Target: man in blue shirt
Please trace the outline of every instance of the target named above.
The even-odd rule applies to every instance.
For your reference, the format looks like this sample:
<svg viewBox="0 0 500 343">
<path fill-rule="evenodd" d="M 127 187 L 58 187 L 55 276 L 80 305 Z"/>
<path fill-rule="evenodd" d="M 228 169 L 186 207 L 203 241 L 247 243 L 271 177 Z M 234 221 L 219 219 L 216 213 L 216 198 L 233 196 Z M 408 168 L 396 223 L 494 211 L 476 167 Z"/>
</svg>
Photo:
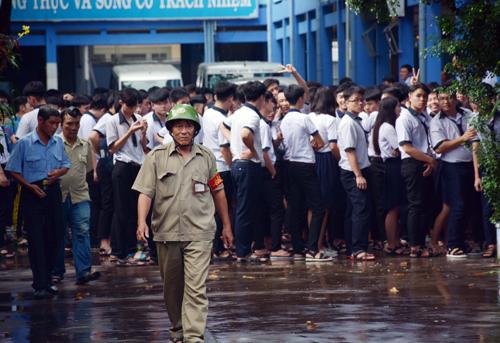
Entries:
<svg viewBox="0 0 500 343">
<path fill-rule="evenodd" d="M 59 291 L 51 280 L 51 275 L 64 234 L 62 204 L 62 195 L 59 183 L 60 177 L 67 173 L 71 165 L 68 157 L 64 151 L 64 145 L 61 137 L 54 136 L 59 126 L 61 120 L 58 110 L 49 105 L 42 105 L 38 113 L 38 126 L 35 130 L 22 138 L 16 144 L 6 168 L 12 178 L 25 189 L 21 192 L 21 207 L 25 214 L 25 227 L 28 237 L 29 258 L 34 280 L 32 286 L 35 290 L 35 299 L 45 298 L 45 291 L 55 294 Z"/>
</svg>

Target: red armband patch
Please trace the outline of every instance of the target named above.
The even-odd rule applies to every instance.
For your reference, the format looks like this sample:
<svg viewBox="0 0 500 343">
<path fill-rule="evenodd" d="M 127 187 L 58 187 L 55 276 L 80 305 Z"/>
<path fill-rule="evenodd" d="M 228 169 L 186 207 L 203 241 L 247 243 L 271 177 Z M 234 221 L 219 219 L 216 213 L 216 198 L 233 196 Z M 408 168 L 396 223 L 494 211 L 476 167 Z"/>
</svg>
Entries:
<svg viewBox="0 0 500 343">
<path fill-rule="evenodd" d="M 218 172 L 218 170 L 215 170 L 215 174 L 213 178 L 211 180 L 210 178 L 209 184 L 210 188 L 212 191 L 218 188 L 223 182 L 223 181 Z"/>
</svg>

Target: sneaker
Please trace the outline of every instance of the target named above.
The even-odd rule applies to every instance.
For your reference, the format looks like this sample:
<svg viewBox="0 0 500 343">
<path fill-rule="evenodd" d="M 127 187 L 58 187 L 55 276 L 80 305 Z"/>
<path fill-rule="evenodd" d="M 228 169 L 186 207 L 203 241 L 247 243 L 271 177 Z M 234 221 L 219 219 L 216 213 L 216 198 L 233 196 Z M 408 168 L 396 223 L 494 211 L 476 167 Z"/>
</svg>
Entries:
<svg viewBox="0 0 500 343">
<path fill-rule="evenodd" d="M 322 252 L 325 256 L 332 257 L 338 257 L 338 251 L 328 248 L 324 248 Z"/>
</svg>

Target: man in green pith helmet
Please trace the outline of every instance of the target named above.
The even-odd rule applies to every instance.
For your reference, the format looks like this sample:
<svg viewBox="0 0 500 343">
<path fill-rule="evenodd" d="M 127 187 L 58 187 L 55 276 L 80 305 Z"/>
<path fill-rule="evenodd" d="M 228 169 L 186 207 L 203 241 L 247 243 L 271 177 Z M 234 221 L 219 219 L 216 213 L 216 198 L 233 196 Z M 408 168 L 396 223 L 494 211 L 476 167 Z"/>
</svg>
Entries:
<svg viewBox="0 0 500 343">
<path fill-rule="evenodd" d="M 201 127 L 196 109 L 188 105 L 180 104 L 173 107 L 167 117 L 166 126 L 173 139 L 170 143 L 156 147 L 147 156 L 132 188 L 139 191 L 137 239 L 144 243 L 149 235 L 146 218 L 154 197 L 152 220 L 152 228 L 157 246 L 160 270 L 164 286 L 164 301 L 172 325 L 170 329 L 171 343 L 184 342 L 188 343 L 203 342 L 208 310 L 208 302 L 205 283 L 208 273 L 213 238 L 216 228 L 214 217 L 215 205 L 223 220 L 222 240 L 227 247 L 231 247 L 233 240 L 223 185 L 216 167 L 215 157 L 209 149 L 193 142 Z"/>
</svg>

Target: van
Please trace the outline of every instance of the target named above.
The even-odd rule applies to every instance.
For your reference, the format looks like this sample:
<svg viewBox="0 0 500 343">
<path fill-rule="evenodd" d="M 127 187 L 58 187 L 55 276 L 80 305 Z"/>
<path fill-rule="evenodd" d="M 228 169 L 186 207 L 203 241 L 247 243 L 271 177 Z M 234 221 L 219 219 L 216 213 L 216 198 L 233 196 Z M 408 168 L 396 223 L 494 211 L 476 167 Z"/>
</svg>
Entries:
<svg viewBox="0 0 500 343">
<path fill-rule="evenodd" d="M 237 82 L 238 79 L 257 80 L 271 78 L 287 78 L 294 79 L 278 72 L 284 69 L 280 67 L 280 63 L 273 62 L 251 61 L 235 61 L 231 62 L 226 62 L 204 63 L 199 64 L 197 74 L 196 87 L 205 87 L 213 89 L 216 83 L 223 81 Z M 283 82 L 284 84 L 288 84 L 288 82 Z"/>
<path fill-rule="evenodd" d="M 110 89 L 116 90 L 120 90 L 131 87 L 138 90 L 140 89 L 147 90 L 153 86 L 162 87 L 169 86 L 174 88 L 183 85 L 181 72 L 171 64 L 137 64 L 117 65 L 112 68 L 112 73 Z"/>
</svg>

